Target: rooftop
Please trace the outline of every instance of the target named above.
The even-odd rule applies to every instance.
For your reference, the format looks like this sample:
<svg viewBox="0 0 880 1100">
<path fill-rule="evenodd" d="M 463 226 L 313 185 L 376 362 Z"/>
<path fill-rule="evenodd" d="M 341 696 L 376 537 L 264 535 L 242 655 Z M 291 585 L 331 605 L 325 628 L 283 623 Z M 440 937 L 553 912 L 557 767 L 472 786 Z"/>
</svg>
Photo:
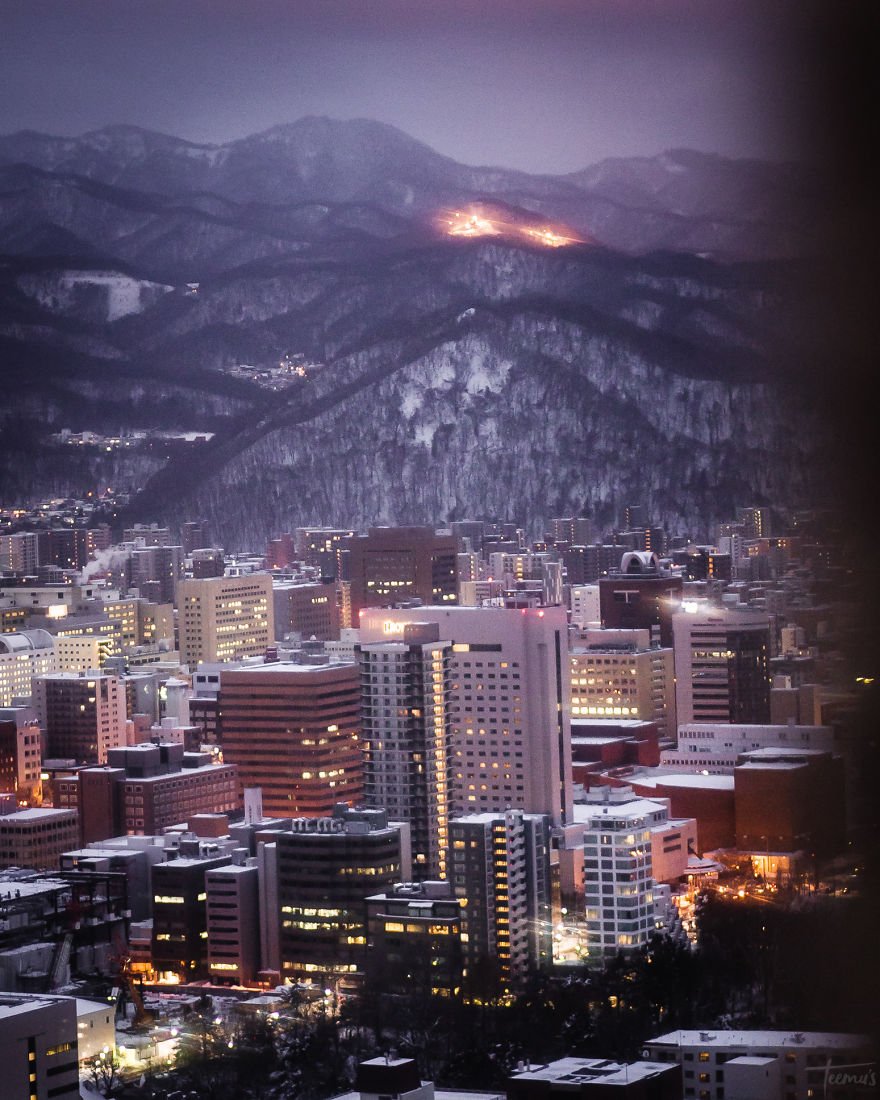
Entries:
<svg viewBox="0 0 880 1100">
<path fill-rule="evenodd" d="M 629 782 L 643 786 L 654 786 L 689 787 L 697 789 L 734 790 L 734 777 L 730 775 L 709 775 L 674 772 L 666 773 L 658 772 L 654 768 L 650 772 L 634 774 L 627 777 Z"/>
<path fill-rule="evenodd" d="M 545 1065 L 531 1066 L 512 1075 L 515 1080 L 536 1080 L 574 1084 L 599 1080 L 607 1084 L 630 1083 L 652 1077 L 661 1073 L 669 1073 L 670 1067 L 668 1063 L 641 1061 L 627 1064 L 604 1059 L 566 1057 Z"/>
<path fill-rule="evenodd" d="M 827 1047 L 843 1049 L 859 1048 L 870 1044 L 869 1036 L 845 1033 L 780 1031 L 776 1030 L 719 1030 L 710 1032 L 694 1030 L 680 1030 L 665 1034 L 648 1041 L 647 1046 L 658 1045 L 688 1047 L 723 1047 L 740 1046 L 748 1048 L 761 1047 L 769 1048 L 776 1047 L 804 1048 L 811 1047 Z"/>
</svg>

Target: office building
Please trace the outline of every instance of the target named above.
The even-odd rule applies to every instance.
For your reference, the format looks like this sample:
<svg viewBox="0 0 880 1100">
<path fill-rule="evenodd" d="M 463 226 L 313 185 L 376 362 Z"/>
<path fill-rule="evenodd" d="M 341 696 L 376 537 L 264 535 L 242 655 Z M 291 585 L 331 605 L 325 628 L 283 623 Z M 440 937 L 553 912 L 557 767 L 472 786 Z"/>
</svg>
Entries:
<svg viewBox="0 0 880 1100">
<path fill-rule="evenodd" d="M 305 527 L 295 529 L 294 546 L 296 559 L 318 569 L 323 577 L 339 579 L 346 578 L 343 561 L 347 559 L 347 543 L 355 534 L 354 530 L 320 527 Z"/>
<path fill-rule="evenodd" d="M 255 573 L 243 576 L 181 580 L 178 585 L 179 631 L 179 647 L 182 660 L 192 669 L 200 662 L 225 662 L 248 656 L 261 655 L 274 641 L 272 577 L 265 573 Z"/>
<path fill-rule="evenodd" d="M 416 598 L 424 604 L 447 605 L 457 601 L 456 563 L 457 545 L 452 534 L 436 535 L 433 528 L 412 526 L 393 528 L 371 527 L 367 536 L 354 536 L 347 540 L 352 613 L 355 621 L 363 608 L 387 607 Z"/>
<path fill-rule="evenodd" d="M 223 577 L 225 570 L 225 562 L 224 553 L 221 548 L 214 548 L 204 547 L 192 551 L 190 558 L 192 576 L 197 579 Z"/>
<path fill-rule="evenodd" d="M 73 775 L 58 778 L 54 785 L 56 806 L 74 808 L 78 811 L 81 833 L 80 843 L 87 844 L 123 834 L 153 835 L 202 813 L 233 811 L 238 805 L 237 775 L 234 763 L 214 764 L 210 753 L 187 753 L 182 744 L 160 744 L 135 745 L 109 750 L 105 767 L 81 769 Z"/>
<path fill-rule="evenodd" d="M 550 841 L 550 823 L 547 815 L 527 814 L 519 810 L 466 815 L 451 820 L 450 878 L 456 897 L 466 899 L 467 940 L 464 946 L 465 962 L 469 969 L 481 958 L 498 959 L 504 973 L 510 975 L 549 965 L 552 960 Z"/>
<path fill-rule="evenodd" d="M 420 607 L 411 609 L 365 610 L 360 619 L 362 645 L 402 638 L 408 623 L 438 623 L 439 637 L 452 642 L 451 664 L 449 777 L 451 815 L 516 808 L 549 815 L 554 826 L 571 819 L 570 685 L 566 613 L 563 607 L 525 609 Z"/>
<path fill-rule="evenodd" d="M 366 965 L 367 972 L 389 992 L 406 993 L 415 983 L 430 990 L 434 996 L 454 996 L 460 991 L 464 962 L 462 936 L 465 924 L 464 900 L 455 897 L 450 882 L 423 881 L 412 883 L 397 883 L 391 889 L 366 898 L 368 951 Z"/>
<path fill-rule="evenodd" d="M 19 804 L 39 805 L 42 801 L 41 755 L 41 734 L 37 712 L 31 707 L 0 708 L 0 793 L 12 793 Z"/>
<path fill-rule="evenodd" d="M 299 633 L 303 639 L 338 640 L 340 632 L 340 620 L 335 584 L 330 581 L 307 582 L 279 581 L 274 584 L 273 593 L 275 632 L 277 637 L 281 638 L 290 633 Z"/>
<path fill-rule="evenodd" d="M 212 982 L 220 984 L 247 985 L 255 982 L 261 966 L 258 868 L 255 860 L 238 859 L 240 852 L 233 855 L 233 864 L 208 869 L 205 876 L 208 968 Z"/>
<path fill-rule="evenodd" d="M 759 858 L 775 854 L 812 852 L 825 857 L 842 850 L 845 832 L 844 776 L 841 758 L 818 749 L 764 748 L 743 753 L 734 773 L 737 848 Z"/>
<path fill-rule="evenodd" d="M 281 973 L 284 981 L 315 981 L 350 980 L 363 970 L 366 952 L 366 898 L 402 880 L 402 839 L 400 826 L 390 824 L 383 810 L 355 810 L 339 805 L 331 817 L 293 819 L 291 832 L 279 832 L 276 839 L 278 895 L 280 910 L 280 943 Z"/>
<path fill-rule="evenodd" d="M 50 994 L 26 994 L 2 992 L 0 996 L 0 1056 L 3 1066 L 3 1100 L 77 1100 L 80 1096 L 76 1000 L 71 997 L 63 997 Z"/>
<path fill-rule="evenodd" d="M 76 811 L 69 809 L 37 808 L 17 808 L 11 813 L 0 813 L 0 866 L 13 866 L 41 870 L 50 870 L 57 867 L 61 854 L 76 845 L 78 841 L 78 825 Z"/>
<path fill-rule="evenodd" d="M 231 864 L 231 855 L 221 854 L 218 847 L 202 846 L 196 843 L 193 852 L 182 846 L 178 859 L 154 865 L 152 875 L 153 903 L 152 913 L 153 923 L 151 942 L 152 967 L 161 979 L 173 977 L 182 982 L 208 978 L 208 937 L 206 876 L 209 870 Z"/>
<path fill-rule="evenodd" d="M 830 726 L 800 726 L 796 725 L 711 723 L 696 722 L 679 725 L 676 748 L 666 749 L 661 754 L 661 764 L 685 771 L 694 771 L 731 775 L 742 754 L 761 749 L 775 748 L 795 751 L 809 749 L 833 752 L 839 748 L 835 732 Z"/>
<path fill-rule="evenodd" d="M 0 634 L 0 707 L 12 707 L 14 699 L 31 696 L 32 678 L 52 673 L 56 670 L 55 644 L 52 635 L 44 630 L 27 630 L 19 632 Z"/>
<path fill-rule="evenodd" d="M 71 759 L 83 764 L 106 764 L 108 751 L 126 744 L 126 702 L 124 682 L 117 676 L 92 670 L 87 673 L 60 673 L 36 677 L 33 682 L 34 705 L 46 734 L 46 756 L 52 758 Z"/>
<path fill-rule="evenodd" d="M 280 817 L 318 817 L 329 814 L 340 800 L 359 804 L 363 795 L 363 756 L 360 740 L 360 678 L 357 665 L 340 663 L 309 665 L 283 661 L 222 671 L 218 708 L 222 714 L 222 737 L 224 761 L 237 765 L 241 789 L 261 787 L 266 813 Z"/>
<path fill-rule="evenodd" d="M 43 620 L 44 625 L 55 637 L 56 652 L 62 654 L 62 658 L 72 663 L 79 662 L 94 646 L 99 656 L 99 664 L 92 667 L 102 667 L 109 659 L 122 655 L 123 649 L 120 624 L 100 611 L 96 613 L 79 613 L 66 616 L 57 621 Z"/>
<path fill-rule="evenodd" d="M 19 632 L 27 627 L 29 615 L 26 609 L 15 605 L 14 601 L 7 596 L 5 592 L 0 591 L 0 634 L 15 633 Z"/>
<path fill-rule="evenodd" d="M 678 724 L 706 723 L 764 724 L 770 721 L 770 677 L 769 673 L 770 625 L 765 613 L 730 606 L 714 607 L 685 603 L 673 616 L 676 686 L 676 711 Z"/>
<path fill-rule="evenodd" d="M 601 625 L 611 629 L 649 629 L 663 647 L 669 647 L 673 644 L 672 621 L 673 612 L 681 603 L 683 582 L 681 576 L 661 566 L 656 553 L 630 551 L 622 555 L 618 569 L 599 579 Z"/>
<path fill-rule="evenodd" d="M 450 731 L 451 643 L 440 641 L 437 623 L 407 624 L 401 640 L 361 645 L 360 654 L 365 805 L 385 808 L 392 819 L 407 821 L 411 827 L 414 875 L 415 879 L 446 878 L 449 806 L 448 754 Z"/>
<path fill-rule="evenodd" d="M 573 717 L 618 717 L 656 722 L 661 737 L 674 737 L 676 728 L 674 659 L 672 648 L 651 647 L 649 639 L 649 630 L 624 631 L 602 630 L 573 631 L 570 637 L 571 704 Z"/>
</svg>

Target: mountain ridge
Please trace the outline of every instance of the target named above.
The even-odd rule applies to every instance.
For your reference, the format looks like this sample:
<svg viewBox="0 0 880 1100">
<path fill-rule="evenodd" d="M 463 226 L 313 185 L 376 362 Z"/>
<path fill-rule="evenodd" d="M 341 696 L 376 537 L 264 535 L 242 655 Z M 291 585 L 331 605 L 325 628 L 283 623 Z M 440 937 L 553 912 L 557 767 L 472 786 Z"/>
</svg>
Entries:
<svg viewBox="0 0 880 1100">
<path fill-rule="evenodd" d="M 813 385 L 833 360 L 834 347 L 817 338 L 812 307 L 825 288 L 809 260 L 811 239 L 799 220 L 810 204 L 791 203 L 791 167 L 735 163 L 686 151 L 611 163 L 581 181 L 459 165 L 391 126 L 312 118 L 215 148 L 128 127 L 109 128 L 78 139 L 0 136 L 0 369 L 9 397 L 0 415 L 0 495 L 4 501 L 111 485 L 132 497 L 125 519 L 208 519 L 230 549 L 251 549 L 279 531 L 310 523 L 440 522 L 472 514 L 512 513 L 535 524 L 568 507 L 608 518 L 627 500 L 642 499 L 669 528 L 708 531 L 737 504 L 768 503 L 784 508 L 811 504 L 824 493 L 822 453 L 830 444 Z M 144 428 L 215 433 L 209 444 L 161 454 L 154 448 L 65 448 L 51 438 L 63 428 L 115 436 Z M 305 379 L 284 369 L 291 361 L 304 366 Z"/>
</svg>

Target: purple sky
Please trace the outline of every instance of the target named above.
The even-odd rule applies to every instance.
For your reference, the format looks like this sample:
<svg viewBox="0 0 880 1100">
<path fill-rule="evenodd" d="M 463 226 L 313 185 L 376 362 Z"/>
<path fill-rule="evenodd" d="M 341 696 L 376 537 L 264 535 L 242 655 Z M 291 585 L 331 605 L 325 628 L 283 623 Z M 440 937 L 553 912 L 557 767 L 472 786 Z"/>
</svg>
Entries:
<svg viewBox="0 0 880 1100">
<path fill-rule="evenodd" d="M 468 163 L 502 165 L 537 172 L 570 172 L 612 155 L 652 154 L 678 145 L 736 156 L 786 158 L 803 153 L 810 103 L 816 95 L 803 42 L 812 33 L 806 4 L 777 0 L 397 0 L 0 0 L 0 133 L 26 128 L 70 136 L 111 123 L 134 123 L 197 141 L 222 142 L 309 114 L 374 118 L 397 126 L 441 152 Z"/>
</svg>

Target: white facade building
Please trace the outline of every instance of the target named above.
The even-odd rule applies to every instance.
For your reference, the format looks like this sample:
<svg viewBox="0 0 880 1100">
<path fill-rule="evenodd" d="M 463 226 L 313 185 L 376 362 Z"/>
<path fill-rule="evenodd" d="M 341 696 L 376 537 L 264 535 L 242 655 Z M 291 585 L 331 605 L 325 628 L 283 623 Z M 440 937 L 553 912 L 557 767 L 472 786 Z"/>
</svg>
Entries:
<svg viewBox="0 0 880 1100">
<path fill-rule="evenodd" d="M 717 1100 L 740 1097 L 756 1100 L 787 1100 L 868 1094 L 874 1092 L 878 1079 L 876 1064 L 871 1058 L 870 1043 L 866 1036 L 836 1033 L 769 1031 L 748 1031 L 718 1029 L 711 1031 L 673 1031 L 646 1042 L 642 1057 L 665 1063 L 679 1063 L 683 1068 L 684 1099 Z M 859 1077 L 864 1076 L 866 1087 L 838 1090 L 848 1072 L 851 1085 L 857 1085 Z"/>
<path fill-rule="evenodd" d="M 600 591 L 598 584 L 589 584 L 587 585 L 573 585 L 570 590 L 571 604 L 571 621 L 573 626 L 585 628 L 599 628 L 601 624 Z"/>
<path fill-rule="evenodd" d="M 33 677 L 54 673 L 57 667 L 53 635 L 44 630 L 38 629 L 0 635 L 0 707 L 11 707 L 14 697 L 31 697 Z"/>
<path fill-rule="evenodd" d="M 571 820 L 572 805 L 570 699 L 566 610 L 560 607 L 518 609 L 421 606 L 403 609 L 365 609 L 359 617 L 362 645 L 403 638 L 407 623 L 438 623 L 440 638 L 451 641 L 450 673 L 449 808 L 451 816 L 514 808 L 548 815 L 555 826 Z"/>
<path fill-rule="evenodd" d="M 661 764 L 676 767 L 688 771 L 732 775 L 739 755 L 763 748 L 806 749 L 837 752 L 839 748 L 832 727 L 827 726 L 734 724 L 726 723 L 688 723 L 679 726 L 677 747 L 661 752 Z"/>
<path fill-rule="evenodd" d="M 653 860 L 654 835 L 663 844 L 662 835 L 681 831 L 677 822 L 669 823 L 669 801 L 640 798 L 628 787 L 613 788 L 604 786 L 590 789 L 586 802 L 575 806 L 575 816 L 584 825 L 584 899 L 588 958 L 592 961 L 645 945 L 658 926 L 668 920 L 664 896 L 655 897 L 656 887 Z M 680 834 L 675 845 L 681 845 Z"/>
</svg>

